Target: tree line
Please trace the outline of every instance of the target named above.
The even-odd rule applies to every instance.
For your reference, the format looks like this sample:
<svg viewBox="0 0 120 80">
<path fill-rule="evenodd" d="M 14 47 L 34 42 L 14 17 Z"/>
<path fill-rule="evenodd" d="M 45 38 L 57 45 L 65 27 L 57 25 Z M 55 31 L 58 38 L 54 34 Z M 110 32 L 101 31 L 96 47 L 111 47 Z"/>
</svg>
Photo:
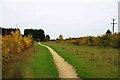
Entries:
<svg viewBox="0 0 120 80">
<path fill-rule="evenodd" d="M 40 29 L 36 30 L 38 29 L 25 29 L 24 31 L 24 35 L 27 36 L 28 35 L 32 35 L 33 39 L 37 41 L 43 41 L 45 37 L 44 30 Z"/>
<path fill-rule="evenodd" d="M 120 48 L 120 33 L 116 33 L 112 34 L 110 30 L 106 30 L 108 31 L 104 34 L 100 36 L 94 37 L 96 36 L 90 36 L 77 38 L 73 38 L 65 39 L 66 42 L 76 44 L 74 45 L 89 46 L 98 46 L 107 47 Z M 44 30 L 42 29 L 25 29 L 24 31 L 24 35 L 22 36 L 26 36 L 31 35 L 34 40 L 37 41 L 48 41 L 50 40 L 50 36 L 48 35 L 45 36 Z M 2 36 L 7 35 L 11 35 L 12 30 L 14 33 L 16 30 L 20 31 L 20 29 L 18 28 L 2 28 Z M 63 36 L 61 35 L 60 34 L 59 39 L 56 40 L 62 41 L 63 40 Z"/>
<path fill-rule="evenodd" d="M 50 40 L 50 36 L 48 35 L 45 36 L 44 30 L 42 29 L 25 29 L 24 31 L 24 35 L 21 36 L 26 36 L 31 35 L 34 40 L 37 41 L 46 41 Z M 17 29 L 20 33 L 20 29 L 18 28 L 2 28 L 2 36 L 9 35 L 11 35 L 12 30 L 14 33 Z"/>
<path fill-rule="evenodd" d="M 20 29 L 18 28 L 2 28 L 2 36 L 9 35 L 11 35 L 12 30 L 14 33 L 17 29 L 20 33 Z"/>
</svg>

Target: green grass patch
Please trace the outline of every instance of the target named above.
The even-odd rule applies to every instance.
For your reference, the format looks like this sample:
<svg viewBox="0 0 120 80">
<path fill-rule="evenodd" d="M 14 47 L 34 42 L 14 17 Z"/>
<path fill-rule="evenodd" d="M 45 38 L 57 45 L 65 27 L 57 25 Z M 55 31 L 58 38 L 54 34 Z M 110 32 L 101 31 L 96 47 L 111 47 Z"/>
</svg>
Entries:
<svg viewBox="0 0 120 80">
<path fill-rule="evenodd" d="M 18 57 L 13 60 L 12 59 L 12 63 L 4 65 L 4 74 L 3 72 L 4 76 L 2 77 L 7 78 L 15 78 L 13 77 L 20 78 L 57 78 L 59 77 L 57 69 L 54 63 L 53 58 L 51 54 L 47 48 L 41 46 L 35 42 L 35 43 L 32 50 L 28 51 L 26 51 L 22 54 L 18 56 Z M 9 72 L 10 71 L 12 72 Z"/>
<path fill-rule="evenodd" d="M 47 42 L 42 44 L 45 44 L 51 47 L 69 63 L 73 65 L 73 66 L 76 70 L 77 73 L 79 77 L 84 78 L 117 78 L 118 76 L 118 51 L 117 49 L 107 48 L 96 47 L 84 46 L 78 46 L 70 44 L 63 42 Z"/>
</svg>

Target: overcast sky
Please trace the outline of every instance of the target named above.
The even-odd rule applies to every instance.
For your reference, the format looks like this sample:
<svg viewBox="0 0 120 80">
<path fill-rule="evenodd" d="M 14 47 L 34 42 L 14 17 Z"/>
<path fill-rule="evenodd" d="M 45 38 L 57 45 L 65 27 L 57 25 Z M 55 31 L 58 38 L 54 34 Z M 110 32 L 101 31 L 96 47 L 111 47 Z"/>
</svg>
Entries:
<svg viewBox="0 0 120 80">
<path fill-rule="evenodd" d="M 1 0 L 0 3 L 0 26 L 3 27 L 16 27 L 16 23 L 20 29 L 22 34 L 24 33 L 24 29 L 28 28 L 43 29 L 45 32 L 45 34 L 49 34 L 52 39 L 56 39 L 60 34 L 62 34 L 64 38 L 73 37 L 85 36 L 89 35 L 93 35 L 93 36 L 97 35 L 101 35 L 104 34 L 109 28 L 111 31 L 112 27 L 111 22 L 112 22 L 112 18 L 115 18 L 117 23 L 118 19 L 118 1 L 120 0 Z M 115 25 L 115 30 L 117 33 L 118 26 L 119 25 Z"/>
</svg>

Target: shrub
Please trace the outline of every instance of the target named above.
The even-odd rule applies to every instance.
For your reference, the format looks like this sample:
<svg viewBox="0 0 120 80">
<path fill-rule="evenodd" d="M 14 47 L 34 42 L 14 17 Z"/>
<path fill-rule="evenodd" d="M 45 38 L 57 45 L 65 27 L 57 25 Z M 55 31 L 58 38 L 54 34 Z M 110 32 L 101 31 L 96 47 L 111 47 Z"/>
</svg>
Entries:
<svg viewBox="0 0 120 80">
<path fill-rule="evenodd" d="M 14 33 L 12 30 L 11 35 L 7 35 L 3 36 L 2 40 L 3 44 L 2 42 L 2 48 L 3 52 L 2 50 L 3 55 L 2 53 L 2 58 L 4 62 L 9 61 L 11 57 L 11 54 L 17 54 L 22 52 L 20 51 L 24 51 L 23 50 L 32 46 L 32 36 L 30 35 L 22 37 L 22 35 L 21 35 L 19 30 L 16 30 Z"/>
</svg>

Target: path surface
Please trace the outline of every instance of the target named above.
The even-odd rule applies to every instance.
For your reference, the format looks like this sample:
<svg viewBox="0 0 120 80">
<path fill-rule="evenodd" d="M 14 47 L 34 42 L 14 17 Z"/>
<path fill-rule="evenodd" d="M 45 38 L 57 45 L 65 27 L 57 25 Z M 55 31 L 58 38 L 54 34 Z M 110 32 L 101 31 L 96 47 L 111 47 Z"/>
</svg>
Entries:
<svg viewBox="0 0 120 80">
<path fill-rule="evenodd" d="M 57 66 L 59 73 L 59 78 L 80 78 L 78 77 L 77 76 L 76 72 L 72 65 L 69 64 L 60 56 L 51 48 L 40 43 L 37 44 L 41 44 L 40 45 L 45 47 L 48 48 L 52 55 L 56 66 Z"/>
</svg>

